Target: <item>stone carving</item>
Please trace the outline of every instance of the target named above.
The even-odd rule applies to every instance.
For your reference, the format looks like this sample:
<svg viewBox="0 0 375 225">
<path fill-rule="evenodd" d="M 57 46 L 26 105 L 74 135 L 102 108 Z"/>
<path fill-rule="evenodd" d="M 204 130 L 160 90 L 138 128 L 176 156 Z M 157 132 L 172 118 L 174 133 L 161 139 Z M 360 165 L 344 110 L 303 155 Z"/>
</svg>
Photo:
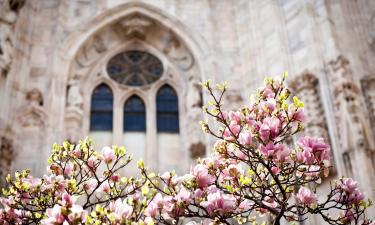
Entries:
<svg viewBox="0 0 375 225">
<path fill-rule="evenodd" d="M 371 118 L 371 123 L 373 130 L 373 134 L 375 134 L 375 76 L 373 75 L 371 76 L 367 76 L 362 79 L 361 80 L 361 84 L 364 95 L 366 99 L 365 103 L 366 103 L 367 108 Z"/>
<path fill-rule="evenodd" d="M 191 145 L 189 151 L 190 149 L 190 156 L 192 159 L 196 159 L 202 157 L 204 157 L 206 154 L 206 147 L 203 143 L 199 142 L 198 143 L 194 143 Z"/>
<path fill-rule="evenodd" d="M 43 106 L 43 97 L 41 93 L 38 89 L 34 88 L 33 89 L 32 89 L 26 94 L 26 98 L 30 103 L 33 106 Z"/>
<path fill-rule="evenodd" d="M 43 106 L 43 97 L 41 93 L 38 89 L 34 88 L 32 89 L 26 93 L 26 100 L 28 100 L 28 104 L 20 109 L 19 111 L 18 122 L 19 120 L 21 126 L 24 127 L 41 127 L 45 125 L 46 118 L 46 114 L 44 113 Z"/>
<path fill-rule="evenodd" d="M 5 180 L 6 175 L 10 172 L 10 170 L 11 164 L 15 156 L 15 152 L 13 147 L 13 143 L 10 137 L 3 135 L 0 139 L 0 187 L 4 187 L 6 183 Z"/>
<path fill-rule="evenodd" d="M 352 72 L 350 68 L 349 62 L 344 56 L 339 56 L 337 59 L 330 62 L 331 76 L 330 76 L 333 89 L 334 102 L 336 109 L 336 118 L 339 122 L 338 126 L 340 131 L 339 133 L 344 149 L 352 149 L 356 148 L 367 149 L 372 148 L 373 144 L 373 140 L 369 136 L 369 129 L 368 125 L 364 120 L 364 112 L 361 106 L 360 97 L 360 90 L 356 84 L 352 81 Z"/>
<path fill-rule="evenodd" d="M 298 96 L 305 104 L 304 110 L 305 114 L 305 127 L 304 131 L 302 135 L 307 135 L 315 137 L 323 137 L 326 142 L 330 143 L 330 137 L 329 133 L 323 105 L 322 104 L 320 92 L 319 82 L 318 78 L 314 75 L 307 71 L 306 71 L 291 82 L 289 86 L 291 90 L 293 95 Z M 331 152 L 331 164 L 335 165 L 333 153 L 333 149 Z M 331 174 L 336 174 L 335 166 Z"/>
<path fill-rule="evenodd" d="M 11 61 L 12 63 L 13 45 L 14 39 L 13 35 L 14 33 L 13 28 L 17 18 L 17 16 L 16 12 L 12 10 L 10 5 L 8 1 L 4 1 L 0 2 L 0 75 L 6 75 L 10 67 Z"/>
<path fill-rule="evenodd" d="M 70 108 L 75 108 L 79 110 L 82 110 L 83 104 L 83 98 L 80 89 L 80 84 L 79 80 L 75 79 L 71 79 L 68 84 L 68 88 L 67 93 L 68 91 L 67 100 L 67 107 Z"/>
<path fill-rule="evenodd" d="M 198 81 L 191 77 L 189 82 L 187 95 L 186 100 L 187 98 L 187 105 L 189 108 L 193 108 L 197 107 L 197 108 L 201 109 L 203 103 L 202 96 L 202 88 Z"/>
<path fill-rule="evenodd" d="M 88 67 L 98 60 L 102 54 L 106 51 L 107 51 L 107 47 L 104 40 L 103 39 L 100 35 L 96 35 L 90 39 L 82 48 L 80 52 L 77 56 L 76 62 L 77 62 L 79 66 L 83 68 Z"/>
<path fill-rule="evenodd" d="M 83 97 L 80 88 L 80 82 L 78 76 L 76 76 L 71 80 L 69 81 L 67 91 L 66 109 L 65 120 L 65 138 L 72 142 L 77 142 L 81 136 L 82 129 L 83 109 Z"/>
<path fill-rule="evenodd" d="M 137 38 L 143 40 L 145 39 L 147 29 L 153 24 L 152 21 L 151 21 L 144 17 L 137 15 L 135 16 L 130 17 L 132 18 L 126 18 L 122 20 L 118 23 L 120 29 L 117 30 L 121 33 L 122 37 L 123 36 L 126 38 Z"/>
<path fill-rule="evenodd" d="M 291 82 L 290 87 L 293 94 L 299 97 L 305 104 L 306 124 L 304 134 L 312 136 L 322 136 L 327 141 L 329 141 L 329 135 L 327 130 L 327 126 L 326 119 L 324 115 L 324 109 L 322 103 L 320 94 L 319 81 L 316 76 L 308 72 L 306 72 L 301 75 Z"/>
<path fill-rule="evenodd" d="M 194 63 L 194 58 L 193 56 L 183 43 L 172 33 L 170 33 L 168 39 L 167 43 L 164 48 L 163 51 L 166 55 L 168 55 L 171 59 L 181 70 L 186 71 L 190 70 L 193 67 Z"/>
<path fill-rule="evenodd" d="M 365 121 L 366 115 L 361 102 L 362 95 L 359 88 L 352 78 L 353 74 L 348 60 L 344 56 L 340 56 L 336 60 L 329 61 L 330 77 L 330 83 L 332 86 L 335 117 L 337 126 L 341 154 L 345 171 L 341 171 L 347 174 L 344 175 L 361 177 L 361 175 L 358 171 L 358 166 L 355 162 L 359 159 L 362 163 L 361 167 L 372 170 L 373 166 L 372 158 L 374 154 L 370 151 L 374 149 L 373 139 L 370 134 L 370 129 L 369 124 Z M 367 182 L 368 178 L 361 181 L 363 182 Z"/>
</svg>

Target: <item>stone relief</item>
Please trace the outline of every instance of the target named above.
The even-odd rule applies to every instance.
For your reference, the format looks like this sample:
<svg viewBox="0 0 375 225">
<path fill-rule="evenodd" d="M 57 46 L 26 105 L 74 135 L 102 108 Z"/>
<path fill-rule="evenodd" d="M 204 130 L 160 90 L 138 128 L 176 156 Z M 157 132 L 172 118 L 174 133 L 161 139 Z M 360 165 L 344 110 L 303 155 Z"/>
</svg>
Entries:
<svg viewBox="0 0 375 225">
<path fill-rule="evenodd" d="M 348 60 L 344 56 L 340 56 L 335 60 L 329 62 L 330 69 L 330 76 L 329 76 L 332 87 L 334 100 L 335 112 L 335 116 L 339 132 L 338 133 L 338 137 L 340 141 L 340 145 L 343 156 L 344 164 L 347 174 L 353 174 L 351 167 L 352 163 L 347 160 L 350 160 L 354 154 L 358 154 L 357 151 L 361 151 L 368 152 L 373 150 L 373 140 L 370 134 L 370 129 L 365 120 L 365 115 L 366 115 L 361 106 L 361 95 L 359 87 L 354 83 L 352 78 L 353 74 Z"/>
<path fill-rule="evenodd" d="M 26 99 L 28 103 L 25 107 L 22 107 L 19 111 L 18 121 L 22 127 L 41 127 L 45 125 L 46 123 L 46 114 L 44 113 L 43 106 L 43 97 L 41 93 L 38 89 L 34 88 L 32 89 L 26 93 Z"/>
<path fill-rule="evenodd" d="M 189 151 L 190 149 L 190 157 L 193 159 L 201 158 L 205 156 L 206 154 L 206 146 L 201 142 L 197 142 L 199 143 L 194 143 L 190 146 Z"/>
<path fill-rule="evenodd" d="M 10 172 L 11 164 L 14 159 L 15 155 L 14 147 L 12 139 L 7 135 L 2 135 L 0 139 L 0 187 L 4 187 L 6 183 L 5 180 L 6 175 Z"/>
<path fill-rule="evenodd" d="M 302 134 L 303 136 L 308 135 L 314 137 L 320 137 L 324 138 L 327 143 L 330 143 L 330 137 L 324 109 L 321 98 L 319 80 L 316 76 L 307 71 L 297 77 L 291 82 L 289 86 L 293 95 L 298 96 L 305 105 L 304 109 L 305 115 L 305 128 Z M 335 151 L 331 150 L 331 162 L 334 167 L 334 169 L 331 174 L 336 174 L 333 152 Z"/>
<path fill-rule="evenodd" d="M 102 55 L 107 49 L 106 43 L 100 35 L 96 35 L 90 39 L 82 48 L 80 52 L 76 58 L 76 61 L 80 67 L 84 68 L 93 65 Z"/>
<path fill-rule="evenodd" d="M 333 85 L 334 97 L 334 101 L 336 109 L 336 117 L 340 122 L 341 130 L 343 135 L 352 133 L 349 131 L 355 129 L 357 135 L 350 137 L 341 137 L 346 148 L 351 149 L 355 147 L 368 148 L 371 141 L 368 137 L 368 129 L 366 124 L 363 120 L 364 116 L 364 112 L 362 110 L 360 99 L 360 90 L 357 85 L 353 82 L 352 77 L 352 72 L 350 68 L 349 62 L 344 56 L 339 56 L 337 59 L 330 62 L 331 74 L 330 78 Z M 350 140 L 354 138 L 353 143 L 345 142 L 344 139 Z"/>
<path fill-rule="evenodd" d="M 163 50 L 164 53 L 169 56 L 174 63 L 178 66 L 178 68 L 184 71 L 188 71 L 189 70 L 193 67 L 194 63 L 194 58 L 192 54 L 188 51 L 186 47 L 174 34 L 170 32 L 170 33 L 165 46 Z"/>
<path fill-rule="evenodd" d="M 5 1 L 0 1 L 0 75 L 6 76 L 11 64 L 12 60 L 14 40 L 14 26 L 17 19 L 17 12 L 21 6 L 17 6 L 17 2 L 21 3 L 21 1 Z"/>
<path fill-rule="evenodd" d="M 362 79 L 361 80 L 361 84 L 362 90 L 366 99 L 366 105 L 368 110 L 371 117 L 371 124 L 373 128 L 373 133 L 375 134 L 375 89 L 375 76 L 373 75 L 369 76 L 367 76 Z"/>
<path fill-rule="evenodd" d="M 83 99 L 82 94 L 80 90 L 80 83 L 78 79 L 73 79 L 68 82 L 68 88 L 67 93 L 68 91 L 67 98 L 67 107 L 70 108 L 74 108 L 77 110 L 82 110 L 83 104 Z"/>
<path fill-rule="evenodd" d="M 146 18 L 142 16 L 133 16 L 130 18 L 126 18 L 120 21 L 115 28 L 116 29 L 118 34 L 124 38 L 134 38 L 144 40 L 146 37 L 146 32 L 149 27 L 153 24 L 152 21 L 151 21 Z"/>
<path fill-rule="evenodd" d="M 305 135 L 318 136 L 323 136 L 327 142 L 329 140 L 329 135 L 327 130 L 327 126 L 326 119 L 324 115 L 324 110 L 321 99 L 320 93 L 319 82 L 318 78 L 309 72 L 305 72 L 292 81 L 290 85 L 291 90 L 293 94 L 299 97 L 305 104 L 306 126 L 304 131 Z"/>
</svg>

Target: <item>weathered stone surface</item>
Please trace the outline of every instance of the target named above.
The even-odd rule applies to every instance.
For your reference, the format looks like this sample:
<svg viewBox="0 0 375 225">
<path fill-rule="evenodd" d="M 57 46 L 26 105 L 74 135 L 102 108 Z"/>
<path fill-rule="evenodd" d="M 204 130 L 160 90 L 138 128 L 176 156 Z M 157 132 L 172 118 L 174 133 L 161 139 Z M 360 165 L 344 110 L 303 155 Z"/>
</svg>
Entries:
<svg viewBox="0 0 375 225">
<path fill-rule="evenodd" d="M 127 144 L 136 157 L 143 157 L 150 167 L 158 170 L 173 169 L 179 172 L 186 171 L 193 159 L 208 153 L 213 140 L 201 133 L 198 121 L 203 118 L 201 111 L 202 102 L 207 100 L 198 85 L 200 81 L 210 78 L 214 81 L 228 80 L 230 84 L 226 104 L 230 108 L 247 104 L 248 96 L 262 83 L 265 76 L 274 76 L 289 70 L 291 90 L 307 103 L 306 111 L 309 117 L 306 134 L 320 135 L 331 142 L 336 172 L 332 177 L 346 175 L 354 176 L 367 189 L 375 185 L 373 175 L 375 159 L 374 149 L 375 93 L 375 25 L 375 5 L 373 0 L 353 1 L 247 0 L 200 0 L 182 1 L 160 0 L 96 0 L 62 1 L 48 0 L 34 1 L 0 0 L 0 115 L 1 152 L 14 151 L 13 165 L 2 165 L 5 171 L 31 167 L 35 174 L 41 174 L 52 143 L 68 139 L 74 142 L 91 134 L 99 142 L 98 146 L 106 144 Z M 160 59 L 164 68 L 162 77 L 152 84 L 141 87 L 132 87 L 119 84 L 109 78 L 106 68 L 108 60 L 120 52 L 129 50 L 147 51 Z M 180 134 L 158 134 L 156 124 L 156 94 L 159 88 L 166 83 L 176 89 L 179 99 Z M 90 112 L 92 91 L 101 83 L 106 83 L 113 91 L 113 131 L 108 133 L 90 133 Z M 139 134 L 123 134 L 123 103 L 134 94 L 142 98 L 146 107 L 146 132 Z M 137 150 L 137 142 L 142 142 Z"/>
</svg>

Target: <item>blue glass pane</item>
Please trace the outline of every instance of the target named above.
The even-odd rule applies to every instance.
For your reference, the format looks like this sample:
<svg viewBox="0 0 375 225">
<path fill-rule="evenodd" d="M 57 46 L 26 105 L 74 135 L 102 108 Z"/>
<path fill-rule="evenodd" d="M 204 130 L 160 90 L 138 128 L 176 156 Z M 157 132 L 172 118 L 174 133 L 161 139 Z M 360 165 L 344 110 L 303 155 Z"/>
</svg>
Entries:
<svg viewBox="0 0 375 225">
<path fill-rule="evenodd" d="M 91 113 L 90 124 L 90 130 L 93 131 L 112 131 L 112 125 L 113 117 L 112 112 L 104 113 L 93 112 Z"/>
<path fill-rule="evenodd" d="M 143 102 L 140 98 L 136 96 L 131 96 L 126 102 L 124 108 L 124 131 L 145 131 L 146 129 L 146 123 L 145 106 Z"/>
<path fill-rule="evenodd" d="M 176 93 L 173 88 L 168 85 L 164 85 L 158 92 L 157 99 L 157 128 L 159 132 L 179 132 L 179 119 L 178 114 L 179 116 L 178 107 L 178 98 Z"/>
<path fill-rule="evenodd" d="M 113 97 L 111 89 L 105 84 L 100 84 L 94 91 L 91 98 L 91 103 L 90 126 L 90 130 L 95 131 L 112 131 L 112 127 L 113 115 L 112 111 L 113 109 Z"/>
</svg>

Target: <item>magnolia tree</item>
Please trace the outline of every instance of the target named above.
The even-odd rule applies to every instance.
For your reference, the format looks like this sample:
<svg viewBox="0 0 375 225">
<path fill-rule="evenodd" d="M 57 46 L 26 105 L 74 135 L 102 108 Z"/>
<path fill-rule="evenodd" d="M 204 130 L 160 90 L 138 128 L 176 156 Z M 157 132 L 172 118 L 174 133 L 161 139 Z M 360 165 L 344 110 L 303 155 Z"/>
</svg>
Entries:
<svg viewBox="0 0 375 225">
<path fill-rule="evenodd" d="M 147 170 L 142 161 L 137 162 L 141 175 L 134 177 L 121 176 L 121 172 L 132 160 L 123 147 L 104 147 L 100 153 L 94 150 L 90 140 L 85 140 L 76 145 L 65 142 L 62 146 L 54 145 L 50 156 L 47 174 L 40 178 L 34 178 L 26 170 L 7 177 L 8 188 L 3 189 L 3 196 L 0 201 L 3 207 L 0 211 L 0 224 L 44 224 L 48 225 L 67 224 L 175 224 L 189 221 L 190 224 L 211 224 L 256 223 L 261 216 L 267 216 L 265 221 L 274 224 L 279 224 L 282 220 L 297 222 L 307 220 L 312 214 L 316 214 L 329 224 L 375 224 L 365 216 L 365 211 L 371 204 L 359 189 L 356 182 L 349 178 L 341 178 L 330 183 L 329 192 L 318 196 L 316 189 L 323 178 L 328 176 L 330 165 L 330 148 L 322 138 L 308 137 L 300 137 L 294 147 L 291 143 L 294 136 L 304 129 L 302 123 L 304 118 L 303 103 L 291 95 L 284 83 L 285 76 L 281 79 L 266 79 L 265 84 L 247 106 L 235 111 L 225 111 L 222 107 L 224 94 L 227 88 L 225 82 L 214 87 L 208 82 L 201 84 L 213 98 L 203 110 L 213 119 L 214 123 L 201 122 L 203 131 L 217 138 L 211 157 L 198 160 L 197 164 L 191 167 L 190 173 L 179 177 L 173 172 L 166 172 L 159 176 Z"/>
</svg>

